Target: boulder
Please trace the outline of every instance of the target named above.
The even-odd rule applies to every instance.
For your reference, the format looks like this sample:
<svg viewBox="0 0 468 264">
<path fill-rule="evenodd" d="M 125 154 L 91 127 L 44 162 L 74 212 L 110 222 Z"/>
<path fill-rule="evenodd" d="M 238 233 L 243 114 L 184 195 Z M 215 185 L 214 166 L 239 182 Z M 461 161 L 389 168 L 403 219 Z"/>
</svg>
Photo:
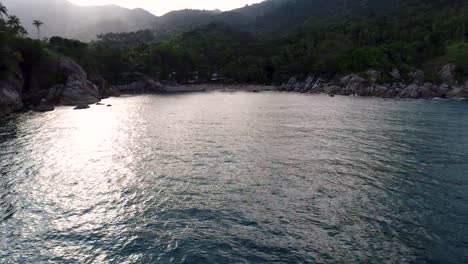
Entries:
<svg viewBox="0 0 468 264">
<path fill-rule="evenodd" d="M 46 100 L 47 99 L 43 99 L 38 103 L 40 104 L 33 108 L 34 111 L 42 112 L 53 111 L 54 109 L 54 103 L 52 103 Z"/>
<path fill-rule="evenodd" d="M 282 85 L 281 90 L 284 91 L 290 91 L 294 90 L 295 86 L 296 86 L 297 80 L 295 77 L 291 77 L 293 78 L 290 78 L 288 82 Z"/>
<path fill-rule="evenodd" d="M 98 88 L 92 83 L 85 79 L 84 80 L 80 79 L 75 79 L 74 76 L 70 76 L 65 85 L 62 93 L 60 97 L 59 103 L 63 105 L 75 105 L 73 106 L 83 105 L 94 104 L 100 101 L 100 98 Z"/>
<path fill-rule="evenodd" d="M 373 85 L 375 85 L 380 77 L 381 76 L 381 72 L 374 70 L 371 69 L 371 70 L 366 71 L 367 76 L 368 74 L 370 84 Z"/>
<path fill-rule="evenodd" d="M 425 83 L 424 85 L 420 87 L 420 98 L 429 99 L 435 98 L 438 97 L 442 97 L 441 94 L 439 94 L 437 87 L 431 83 Z"/>
<path fill-rule="evenodd" d="M 412 84 L 421 85 L 423 85 L 425 79 L 425 75 L 423 71 L 419 70 L 417 70 L 413 72 L 409 74 L 409 75 L 412 80 Z"/>
<path fill-rule="evenodd" d="M 455 75 L 456 66 L 452 64 L 448 64 L 446 65 L 445 65 L 440 69 L 439 74 L 440 78 L 443 83 L 451 86 L 456 84 Z"/>
<path fill-rule="evenodd" d="M 364 94 L 364 92 L 362 92 L 368 85 L 367 81 L 359 76 L 352 74 L 351 74 L 340 79 L 340 83 L 343 87 L 343 88 L 339 94 L 343 95 L 360 94 Z"/>
<path fill-rule="evenodd" d="M 439 86 L 436 88 L 437 90 L 438 95 L 439 93 L 439 97 L 442 97 L 443 98 L 447 96 L 451 89 L 449 85 L 445 84 L 443 84 Z"/>
<path fill-rule="evenodd" d="M 332 86 L 327 86 L 323 88 L 323 91 L 327 94 L 333 95 L 337 94 L 341 94 L 342 90 L 342 87 L 334 85 L 330 85 Z"/>
<path fill-rule="evenodd" d="M 401 81 L 402 78 L 401 75 L 400 71 L 398 69 L 394 68 L 390 73 L 389 71 L 390 78 L 391 76 L 393 80 L 397 81 Z"/>
<path fill-rule="evenodd" d="M 116 97 L 120 96 L 120 92 L 116 89 L 110 85 L 110 83 L 101 76 L 97 74 L 88 74 L 88 80 L 97 86 L 99 92 L 100 98 Z"/>
<path fill-rule="evenodd" d="M 142 79 L 144 80 L 136 81 L 126 85 L 115 86 L 112 88 L 116 90 L 120 93 L 125 93 L 129 94 L 147 92 L 164 92 L 166 91 L 162 85 L 158 82 L 155 81 L 151 79 Z"/>
<path fill-rule="evenodd" d="M 315 82 L 312 85 L 308 92 L 311 93 L 318 93 L 322 92 L 324 87 L 328 85 L 327 84 L 323 79 L 317 78 Z"/>
<path fill-rule="evenodd" d="M 454 98 L 459 98 L 468 99 L 468 81 L 467 81 L 464 86 L 461 86 L 455 87 L 450 91 L 447 93 L 447 97 Z"/>
<path fill-rule="evenodd" d="M 420 86 L 419 86 L 416 84 L 411 84 L 401 91 L 398 97 L 405 98 L 411 98 L 416 99 L 421 98 Z"/>
<path fill-rule="evenodd" d="M 60 70 L 62 74 L 69 77 L 72 76 L 76 79 L 83 80 L 87 79 L 87 75 L 86 73 L 81 66 L 72 59 L 67 57 L 66 57 L 59 59 L 58 64 Z"/>
<path fill-rule="evenodd" d="M 24 78 L 22 73 L 17 63 L 13 63 L 10 65 L 6 65 L 4 71 L 0 72 L 2 74 L 3 80 L 0 81 L 0 117 L 7 115 L 11 113 L 23 109 L 22 95 L 22 91 L 24 84 Z"/>
<path fill-rule="evenodd" d="M 309 76 L 305 81 L 302 89 L 300 92 L 303 93 L 309 92 L 314 84 L 314 79 L 315 81 L 314 77 Z"/>
<path fill-rule="evenodd" d="M 79 105 L 74 108 L 74 110 L 78 110 L 89 109 L 90 108 L 89 105 L 85 104 L 81 104 L 83 105 Z"/>
<path fill-rule="evenodd" d="M 19 110 L 23 108 L 23 102 L 22 104 L 21 94 L 19 87 L 14 86 L 12 83 L 4 81 L 0 81 L 0 117 L 2 117 L 11 113 Z"/>
</svg>

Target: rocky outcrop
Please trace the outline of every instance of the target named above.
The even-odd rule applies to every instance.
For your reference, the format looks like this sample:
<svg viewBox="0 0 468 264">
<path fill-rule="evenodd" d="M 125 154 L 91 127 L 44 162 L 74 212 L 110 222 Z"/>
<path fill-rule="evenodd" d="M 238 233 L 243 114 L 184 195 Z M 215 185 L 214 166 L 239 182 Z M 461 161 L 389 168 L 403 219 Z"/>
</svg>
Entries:
<svg viewBox="0 0 468 264">
<path fill-rule="evenodd" d="M 22 109 L 23 105 L 20 92 L 18 90 L 12 83 L 3 81 L 0 81 L 0 117 L 2 117 L 11 113 L 18 110 Z"/>
<path fill-rule="evenodd" d="M 129 84 L 123 85 L 115 86 L 112 88 L 120 93 L 129 94 L 148 92 L 161 93 L 166 91 L 162 85 L 160 83 L 153 80 L 147 77 L 142 80 L 133 82 Z"/>
<path fill-rule="evenodd" d="M 468 99 L 468 81 L 466 81 L 464 85 L 455 87 L 450 91 L 447 93 L 447 97 L 452 98 L 463 98 Z"/>
<path fill-rule="evenodd" d="M 99 94 L 101 98 L 116 97 L 120 96 L 121 94 L 118 89 L 113 88 L 110 83 L 101 76 L 97 74 L 88 74 L 88 80 L 98 87 Z"/>
<path fill-rule="evenodd" d="M 412 84 L 420 85 L 424 84 L 425 79 L 425 75 L 423 71 L 419 70 L 417 70 L 415 71 L 410 73 L 409 75 L 412 80 Z"/>
<path fill-rule="evenodd" d="M 381 72 L 374 70 L 370 69 L 372 70 L 367 70 L 366 73 L 368 75 L 370 84 L 373 85 L 375 85 L 379 79 L 381 75 Z"/>
<path fill-rule="evenodd" d="M 400 71 L 398 69 L 394 68 L 390 73 L 389 71 L 389 76 L 396 82 L 398 82 L 402 80 L 402 77 Z"/>
<path fill-rule="evenodd" d="M 98 89 L 94 84 L 90 82 L 86 79 L 75 79 L 74 76 L 70 76 L 65 85 L 59 99 L 59 104 L 64 105 L 68 105 L 75 106 L 87 104 L 94 104 L 100 101 L 100 97 Z"/>
<path fill-rule="evenodd" d="M 59 62 L 59 68 L 62 73 L 66 76 L 66 81 L 63 87 L 63 90 L 58 99 L 59 104 L 66 105 L 70 105 L 74 106 L 92 104 L 99 102 L 101 98 L 99 94 L 99 90 L 97 86 L 88 80 L 87 74 L 82 68 L 82 67 L 72 60 L 68 58 L 62 58 Z"/>
<path fill-rule="evenodd" d="M 454 85 L 456 84 L 455 75 L 456 66 L 452 64 L 447 64 L 440 69 L 439 73 L 441 81 L 445 84 L 450 85 Z"/>
<path fill-rule="evenodd" d="M 462 86 L 456 86 L 456 80 L 451 81 L 452 85 L 445 83 L 438 85 L 428 82 L 424 83 L 424 72 L 417 70 L 410 74 L 410 83 L 406 85 L 400 73 L 396 68 L 388 74 L 393 78 L 394 82 L 390 84 L 378 84 L 381 75 L 380 71 L 370 70 L 365 73 L 367 79 L 355 74 L 351 74 L 343 77 L 337 83 L 331 82 L 326 82 L 322 79 L 309 77 L 303 81 L 299 81 L 295 78 L 291 78 L 288 82 L 279 87 L 279 91 L 291 91 L 305 93 L 325 93 L 331 95 L 350 95 L 367 96 L 387 98 L 393 98 L 397 97 L 402 98 L 424 99 L 441 98 L 449 97 L 450 98 L 468 98 L 468 81 Z M 454 68 L 446 66 L 444 72 L 453 72 Z M 449 82 L 451 78 L 446 78 L 445 81 Z"/>
<path fill-rule="evenodd" d="M 42 112 L 53 111 L 55 108 L 54 104 L 50 102 L 45 99 L 42 99 L 40 103 L 34 109 L 35 111 Z"/>
<path fill-rule="evenodd" d="M 23 105 L 21 96 L 22 92 L 22 88 L 24 84 L 24 80 L 22 72 L 16 64 L 7 65 L 5 70 L 1 75 L 5 76 L 4 80 L 0 81 L 0 118 L 11 113 L 19 110 L 23 108 Z"/>
</svg>

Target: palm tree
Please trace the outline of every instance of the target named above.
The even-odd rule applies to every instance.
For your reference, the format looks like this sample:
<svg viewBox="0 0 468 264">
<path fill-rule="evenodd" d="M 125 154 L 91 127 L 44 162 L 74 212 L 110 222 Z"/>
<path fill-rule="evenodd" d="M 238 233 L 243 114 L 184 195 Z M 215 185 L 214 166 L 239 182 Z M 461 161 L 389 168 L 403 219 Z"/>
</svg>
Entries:
<svg viewBox="0 0 468 264">
<path fill-rule="evenodd" d="M 21 25 L 20 19 L 16 16 L 13 15 L 8 17 L 7 25 L 17 34 L 26 35 L 27 33 L 26 31 Z"/>
<path fill-rule="evenodd" d="M 33 24 L 37 29 L 38 39 L 40 39 L 40 28 L 44 23 L 42 21 L 38 20 L 34 20 L 33 23 Z"/>
<path fill-rule="evenodd" d="M 1 20 L 4 20 L 4 15 L 7 16 L 8 16 L 7 11 L 8 11 L 6 7 L 0 2 L 0 16 Z"/>
</svg>

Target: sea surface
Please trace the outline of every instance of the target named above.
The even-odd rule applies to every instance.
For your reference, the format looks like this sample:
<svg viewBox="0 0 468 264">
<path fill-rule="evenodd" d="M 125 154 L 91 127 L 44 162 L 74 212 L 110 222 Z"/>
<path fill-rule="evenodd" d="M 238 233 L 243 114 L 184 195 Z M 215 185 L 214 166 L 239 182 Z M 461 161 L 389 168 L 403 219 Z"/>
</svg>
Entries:
<svg viewBox="0 0 468 264">
<path fill-rule="evenodd" d="M 105 103 L 113 107 L 94 106 L 85 111 L 62 106 L 52 112 L 16 114 L 0 120 L 0 263 L 343 263 L 468 263 L 468 102 L 384 99 L 279 93 L 212 92 L 163 96 L 145 95 L 107 99 Z"/>
</svg>

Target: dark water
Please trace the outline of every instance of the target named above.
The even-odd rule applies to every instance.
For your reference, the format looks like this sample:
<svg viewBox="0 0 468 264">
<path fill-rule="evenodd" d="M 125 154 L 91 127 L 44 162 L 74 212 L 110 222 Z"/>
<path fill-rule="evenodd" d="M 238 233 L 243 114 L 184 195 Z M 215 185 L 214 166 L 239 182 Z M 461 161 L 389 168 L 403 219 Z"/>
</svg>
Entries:
<svg viewBox="0 0 468 264">
<path fill-rule="evenodd" d="M 393 100 L 316 96 L 293 94 L 208 93 L 171 96 L 147 95 L 107 100 L 113 107 L 96 106 L 79 112 L 64 107 L 49 113 L 27 113 L 0 120 L 0 263 L 359 263 L 468 263 L 468 103 L 448 101 Z"/>
</svg>

